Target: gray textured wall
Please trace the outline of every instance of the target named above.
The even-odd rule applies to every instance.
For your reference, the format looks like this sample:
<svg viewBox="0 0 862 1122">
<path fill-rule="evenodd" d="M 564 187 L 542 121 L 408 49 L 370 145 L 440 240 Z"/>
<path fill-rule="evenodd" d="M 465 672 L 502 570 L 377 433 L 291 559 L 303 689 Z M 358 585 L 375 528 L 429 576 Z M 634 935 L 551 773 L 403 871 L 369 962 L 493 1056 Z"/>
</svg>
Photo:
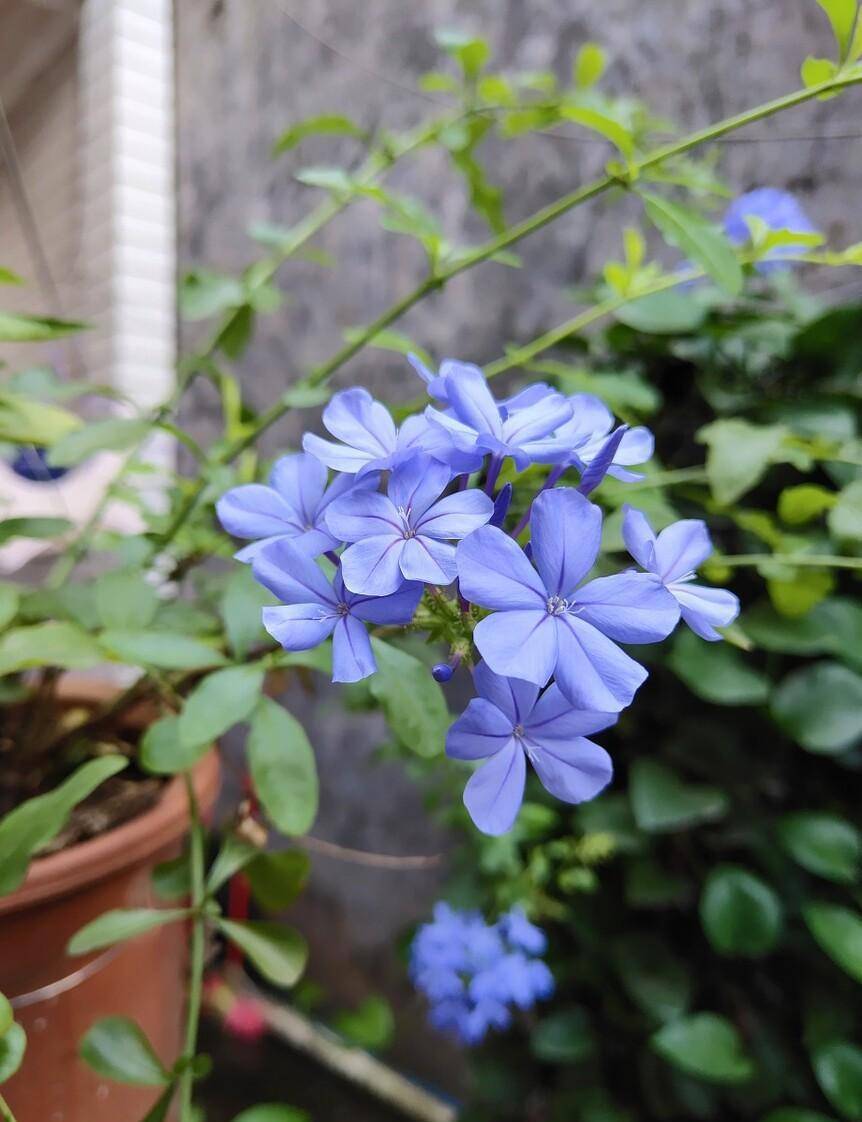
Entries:
<svg viewBox="0 0 862 1122">
<path fill-rule="evenodd" d="M 302 163 L 329 162 L 352 151 L 349 142 L 309 142 L 299 153 L 272 163 L 268 153 L 273 139 L 289 121 L 324 111 L 346 112 L 368 125 L 405 126 L 435 107 L 410 90 L 417 74 L 436 64 L 430 33 L 433 26 L 458 25 L 486 33 L 505 66 L 567 70 L 579 43 L 591 38 L 605 44 L 612 58 L 609 85 L 636 92 L 686 128 L 701 124 L 796 88 L 801 57 L 831 52 L 829 29 L 813 0 L 607 0 L 600 5 L 578 0 L 423 0 L 178 0 L 180 248 L 182 262 L 229 270 L 243 266 L 255 252 L 243 231 L 252 219 L 292 223 L 315 201 L 315 194 L 292 181 L 290 172 Z M 280 278 L 288 300 L 282 312 L 265 320 L 241 367 L 247 391 L 263 407 L 305 368 L 337 347 L 343 327 L 368 321 L 412 285 L 422 272 L 421 254 L 410 241 L 380 234 L 372 205 L 361 203 L 329 227 L 318 243 L 343 263 L 336 271 L 297 262 Z M 525 339 L 569 314 L 562 287 L 589 277 L 609 246 L 616 245 L 625 209 L 600 202 L 577 212 L 520 247 L 528 267 L 518 272 L 491 264 L 458 280 L 403 324 L 430 351 L 481 361 L 496 357 L 507 339 Z M 739 190 L 765 183 L 789 187 L 801 195 L 815 220 L 839 240 L 862 240 L 858 203 L 862 142 L 803 138 L 860 130 L 859 92 L 811 105 L 749 130 L 741 143 L 723 145 L 722 171 Z M 395 853 L 433 851 L 441 840 L 422 815 L 417 795 L 395 766 L 375 770 L 370 757 L 380 730 L 367 721 L 343 716 L 325 695 L 306 715 L 321 757 L 324 792 L 318 834 L 344 844 Z M 434 873 L 384 873 L 318 859 L 308 920 L 332 935 L 319 969 L 353 995 L 394 973 L 383 951 L 394 932 L 424 913 L 438 888 Z M 505 185 L 509 217 L 518 217 L 596 173 L 606 157 L 604 150 L 566 138 L 527 138 L 502 161 L 488 153 L 494 177 Z M 455 239 L 483 235 L 469 216 L 462 186 L 445 176 L 440 158 L 429 153 L 396 173 L 393 184 L 422 195 Z M 352 363 L 339 377 L 402 393 L 406 367 L 398 357 L 372 351 Z M 202 393 L 189 421 L 204 433 L 212 402 Z M 297 440 L 298 429 L 289 422 L 272 435 L 269 449 Z"/>
</svg>

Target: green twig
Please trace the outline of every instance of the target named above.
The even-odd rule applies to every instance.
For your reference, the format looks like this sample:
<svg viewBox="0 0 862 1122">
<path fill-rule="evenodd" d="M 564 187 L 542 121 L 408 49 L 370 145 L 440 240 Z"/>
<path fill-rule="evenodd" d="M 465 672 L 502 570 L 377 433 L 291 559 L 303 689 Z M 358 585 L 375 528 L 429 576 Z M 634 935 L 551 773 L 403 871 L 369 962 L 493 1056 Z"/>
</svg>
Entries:
<svg viewBox="0 0 862 1122">
<path fill-rule="evenodd" d="M 716 565 L 724 565 L 731 567 L 753 566 L 770 563 L 783 564 L 796 567 L 839 568 L 862 571 L 862 558 L 823 554 L 808 554 L 752 553 L 754 554 L 716 555 L 713 560 Z"/>
<path fill-rule="evenodd" d="M 0 1093 L 0 1122 L 16 1122 L 16 1120 L 4 1097 Z"/>
<path fill-rule="evenodd" d="M 187 772 L 184 777 L 190 818 L 190 858 L 192 907 L 194 911 L 190 951 L 190 972 L 183 1057 L 185 1064 L 179 1082 L 180 1122 L 193 1122 L 194 1069 L 193 1064 L 197 1046 L 198 1029 L 201 1011 L 205 957 L 205 917 L 203 909 L 206 901 L 204 855 L 204 833 L 191 774 Z"/>
</svg>

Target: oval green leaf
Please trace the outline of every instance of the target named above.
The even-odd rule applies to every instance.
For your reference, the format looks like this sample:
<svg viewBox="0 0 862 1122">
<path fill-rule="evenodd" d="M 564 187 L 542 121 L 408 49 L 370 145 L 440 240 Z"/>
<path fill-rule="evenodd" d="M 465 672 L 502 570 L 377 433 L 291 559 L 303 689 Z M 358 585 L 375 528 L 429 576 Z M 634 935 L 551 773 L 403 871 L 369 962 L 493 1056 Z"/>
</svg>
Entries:
<svg viewBox="0 0 862 1122">
<path fill-rule="evenodd" d="M 705 932 L 712 946 L 719 954 L 753 958 L 761 957 L 769 953 L 777 943 L 782 928 L 782 906 L 777 894 L 763 881 L 743 868 L 726 865 L 714 868 L 706 881 L 700 901 L 700 917 Z"/>
<path fill-rule="evenodd" d="M 98 1021 L 89 1029 L 80 1044 L 80 1055 L 89 1066 L 99 1074 L 121 1083 L 142 1086 L 163 1086 L 169 1082 L 169 1075 L 141 1029 L 133 1020 L 120 1016 L 111 1016 Z"/>
</svg>

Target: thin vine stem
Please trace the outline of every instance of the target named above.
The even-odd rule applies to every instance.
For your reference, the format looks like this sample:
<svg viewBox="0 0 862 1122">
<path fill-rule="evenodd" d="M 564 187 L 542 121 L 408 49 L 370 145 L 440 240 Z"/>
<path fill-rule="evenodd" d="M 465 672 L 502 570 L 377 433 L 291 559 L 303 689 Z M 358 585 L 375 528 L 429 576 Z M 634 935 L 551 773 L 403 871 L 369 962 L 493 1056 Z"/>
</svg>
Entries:
<svg viewBox="0 0 862 1122">
<path fill-rule="evenodd" d="M 751 553 L 753 554 L 716 555 L 714 559 L 715 564 L 733 567 L 755 566 L 768 563 L 786 564 L 794 567 L 839 568 L 862 571 L 862 558 L 825 554 L 792 554 L 770 553 Z"/>
<path fill-rule="evenodd" d="M 15 1116 L 2 1094 L 0 1094 L 0 1122 L 16 1122 Z"/>
<path fill-rule="evenodd" d="M 201 1012 L 205 961 L 205 917 L 203 909 L 206 899 L 205 878 L 204 832 L 191 774 L 187 772 L 184 776 L 190 820 L 190 859 L 193 920 L 190 948 L 190 970 L 183 1057 L 185 1063 L 179 1083 L 180 1122 L 193 1122 L 194 1071 L 193 1062 L 197 1046 L 198 1031 Z"/>
</svg>

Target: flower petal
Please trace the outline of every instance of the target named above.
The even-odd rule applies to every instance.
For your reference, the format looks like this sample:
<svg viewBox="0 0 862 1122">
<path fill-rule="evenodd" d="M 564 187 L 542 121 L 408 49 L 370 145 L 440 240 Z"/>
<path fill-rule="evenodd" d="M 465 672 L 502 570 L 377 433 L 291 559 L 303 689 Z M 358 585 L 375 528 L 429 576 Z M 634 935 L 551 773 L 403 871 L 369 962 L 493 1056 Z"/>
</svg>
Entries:
<svg viewBox="0 0 862 1122">
<path fill-rule="evenodd" d="M 568 598 L 595 562 L 601 539 L 602 517 L 600 509 L 572 488 L 555 488 L 542 492 L 533 503 L 531 518 L 532 534 L 531 539 L 533 559 L 549 594 Z"/>
<path fill-rule="evenodd" d="M 417 531 L 421 536 L 442 540 L 461 539 L 487 523 L 494 511 L 494 501 L 486 494 L 475 487 L 446 496 L 432 506 L 414 524 Z"/>
<path fill-rule="evenodd" d="M 330 503 L 325 512 L 326 526 L 338 540 L 353 542 L 372 536 L 387 535 L 403 536 L 404 526 L 392 501 L 386 496 L 374 491 L 353 490 Z"/>
<path fill-rule="evenodd" d="M 367 630 L 362 622 L 349 614 L 340 617 L 333 631 L 332 662 L 333 666 L 332 682 L 354 682 L 367 677 L 375 672 L 377 668 Z"/>
<path fill-rule="evenodd" d="M 334 470 L 352 474 L 368 468 L 369 464 L 377 464 L 379 457 L 368 451 L 354 449 L 348 446 L 323 439 L 315 434 L 307 433 L 303 437 L 303 449 L 324 464 Z"/>
<path fill-rule="evenodd" d="M 542 439 L 568 421 L 572 415 L 572 406 L 568 399 L 559 393 L 550 392 L 544 394 L 537 400 L 528 405 L 519 407 L 510 412 L 503 424 L 502 440 L 509 445 L 519 446 L 531 441 Z"/>
<path fill-rule="evenodd" d="M 405 540 L 400 562 L 401 573 L 405 579 L 445 586 L 453 582 L 457 574 L 455 546 L 424 536 L 418 536 Z"/>
<path fill-rule="evenodd" d="M 669 635 L 679 621 L 679 609 L 673 597 L 655 575 L 631 571 L 593 580 L 578 590 L 576 594 L 578 616 L 615 641 L 625 643 L 647 643 L 658 642 Z"/>
<path fill-rule="evenodd" d="M 614 459 L 614 464 L 627 466 L 644 464 L 653 457 L 655 442 L 653 434 L 649 429 L 643 426 L 637 426 L 626 431 L 617 449 Z"/>
<path fill-rule="evenodd" d="M 494 673 L 485 661 L 481 661 L 476 666 L 473 672 L 474 683 L 478 693 L 493 704 L 510 719 L 512 725 L 525 723 L 533 710 L 539 691 L 537 684 L 517 678 L 507 677 Z"/>
<path fill-rule="evenodd" d="M 446 465 L 421 452 L 416 452 L 410 459 L 392 471 L 387 488 L 388 497 L 395 507 L 401 507 L 406 512 L 410 512 L 411 523 L 415 528 L 419 519 L 438 498 L 450 483 L 450 471 Z"/>
<path fill-rule="evenodd" d="M 523 799 L 526 771 L 524 752 L 513 737 L 506 746 L 479 768 L 469 780 L 464 791 L 464 803 L 476 827 L 488 835 L 498 836 L 508 831 L 514 823 Z"/>
<path fill-rule="evenodd" d="M 539 743 L 570 740 L 577 737 L 598 732 L 615 724 L 618 719 L 618 713 L 599 712 L 575 707 L 565 696 L 556 683 L 552 683 L 542 695 L 532 711 L 523 723 L 530 739 Z"/>
<path fill-rule="evenodd" d="M 585 737 L 576 737 L 566 742 L 557 741 L 548 746 L 543 745 L 529 754 L 532 764 L 544 788 L 560 800 L 570 803 L 580 803 L 593 798 L 610 783 L 613 775 L 613 765 L 610 757 L 604 749 Z"/>
<path fill-rule="evenodd" d="M 307 453 L 298 453 L 281 457 L 273 464 L 269 478 L 270 484 L 297 513 L 303 526 L 313 523 L 314 513 L 326 487 L 327 475 L 326 467 L 315 457 Z"/>
<path fill-rule="evenodd" d="M 480 621 L 474 632 L 474 642 L 492 670 L 499 674 L 516 677 L 543 687 L 553 674 L 558 657 L 556 617 L 552 617 L 544 610 L 531 609 L 495 613 Z"/>
<path fill-rule="evenodd" d="M 378 489 L 380 478 L 380 472 L 369 471 L 359 477 L 349 474 L 339 474 L 334 478 L 321 497 L 314 512 L 314 521 L 318 528 L 325 528 L 324 520 L 326 511 L 331 504 L 338 499 L 357 492 L 374 492 Z"/>
<path fill-rule="evenodd" d="M 375 399 L 364 388 L 354 387 L 335 394 L 325 408 L 322 415 L 323 424 L 332 435 L 352 448 L 367 452 L 376 457 L 388 455 L 396 448 L 396 427 L 386 407 Z"/>
<path fill-rule="evenodd" d="M 315 561 L 301 552 L 290 542 L 282 538 L 269 543 L 254 559 L 252 565 L 254 578 L 283 602 L 289 604 L 304 604 L 314 602 L 334 606 L 337 600 L 330 583 Z"/>
<path fill-rule="evenodd" d="M 220 523 L 227 532 L 237 537 L 254 539 L 283 534 L 290 531 L 301 532 L 302 524 L 294 508 L 273 488 L 262 484 L 247 484 L 230 489 L 219 498 L 216 508 Z"/>
<path fill-rule="evenodd" d="M 422 583 L 406 581 L 400 589 L 391 595 L 383 597 L 363 597 L 347 592 L 346 598 L 352 614 L 364 621 L 378 625 L 405 625 L 411 622 L 424 590 Z"/>
<path fill-rule="evenodd" d="M 623 508 L 624 514 L 622 528 L 622 534 L 625 545 L 629 553 L 642 568 L 653 573 L 658 573 L 658 563 L 655 552 L 656 536 L 645 514 L 626 504 Z"/>
<path fill-rule="evenodd" d="M 397 591 L 404 582 L 399 565 L 401 554 L 405 541 L 404 537 L 391 535 L 377 535 L 366 538 L 349 546 L 341 556 L 341 566 L 344 583 L 351 592 L 372 596 L 388 596 Z"/>
<path fill-rule="evenodd" d="M 491 392 L 484 374 L 479 368 L 464 364 L 459 370 L 456 377 L 447 377 L 446 385 L 449 404 L 456 418 L 479 433 L 486 433 L 500 438 L 503 428 L 499 408 Z"/>
<path fill-rule="evenodd" d="M 523 609 L 540 607 L 544 612 L 547 599 L 547 593 L 541 579 L 518 544 L 498 527 L 482 526 L 458 544 L 456 556 L 461 593 L 470 601 L 491 609 Z"/>
<path fill-rule="evenodd" d="M 449 757 L 466 760 L 484 758 L 495 754 L 504 748 L 512 736 L 513 726 L 511 720 L 486 698 L 472 698 L 463 713 L 451 726 L 446 737 L 446 752 Z"/>
<path fill-rule="evenodd" d="M 723 638 L 714 628 L 727 626 L 737 617 L 740 607 L 738 597 L 728 590 L 688 583 L 669 586 L 669 590 L 679 603 L 683 620 L 699 636 L 709 641 L 716 641 Z"/>
<path fill-rule="evenodd" d="M 637 689 L 647 677 L 647 671 L 594 627 L 570 613 L 560 617 L 561 623 L 558 636 L 559 650 L 556 672 L 556 680 L 563 694 L 577 707 L 602 712 L 618 712 L 630 704 Z"/>
<path fill-rule="evenodd" d="M 712 544 L 705 523 L 701 520 L 682 520 L 668 526 L 659 533 L 656 543 L 656 555 L 661 576 L 665 583 L 670 583 L 694 571 L 712 553 Z"/>
<path fill-rule="evenodd" d="M 307 603 L 276 606 L 262 608 L 262 619 L 264 628 L 285 650 L 292 651 L 308 650 L 320 644 L 332 633 L 337 621 L 336 615 L 317 603 Z"/>
</svg>

